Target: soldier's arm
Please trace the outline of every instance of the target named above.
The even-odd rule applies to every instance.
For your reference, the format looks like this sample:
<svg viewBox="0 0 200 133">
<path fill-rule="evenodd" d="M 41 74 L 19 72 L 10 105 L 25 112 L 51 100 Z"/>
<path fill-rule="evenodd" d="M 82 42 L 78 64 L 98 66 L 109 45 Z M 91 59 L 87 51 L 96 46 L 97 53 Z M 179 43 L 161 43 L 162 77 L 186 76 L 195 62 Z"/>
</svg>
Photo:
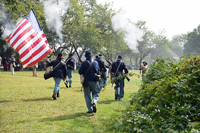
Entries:
<svg viewBox="0 0 200 133">
<path fill-rule="evenodd" d="M 99 65 L 97 61 L 94 61 L 93 64 L 94 69 L 95 73 L 99 73 L 100 71 Z"/>
<path fill-rule="evenodd" d="M 79 69 L 79 73 L 80 75 L 83 74 L 83 68 L 84 62 L 83 62 L 80 67 Z"/>
<path fill-rule="evenodd" d="M 106 66 L 103 61 L 104 72 L 106 72 L 107 71 Z"/>
<path fill-rule="evenodd" d="M 141 64 L 139 67 L 139 70 L 142 70 L 144 68 Z"/>
<path fill-rule="evenodd" d="M 48 67 L 49 66 L 53 66 L 53 61 L 52 61 L 48 63 L 47 66 Z"/>
<path fill-rule="evenodd" d="M 124 66 L 125 74 L 129 73 L 128 72 L 128 70 L 125 63 L 124 62 Z"/>
<path fill-rule="evenodd" d="M 115 72 L 114 65 L 116 63 L 113 63 L 111 68 L 111 72 Z"/>
</svg>

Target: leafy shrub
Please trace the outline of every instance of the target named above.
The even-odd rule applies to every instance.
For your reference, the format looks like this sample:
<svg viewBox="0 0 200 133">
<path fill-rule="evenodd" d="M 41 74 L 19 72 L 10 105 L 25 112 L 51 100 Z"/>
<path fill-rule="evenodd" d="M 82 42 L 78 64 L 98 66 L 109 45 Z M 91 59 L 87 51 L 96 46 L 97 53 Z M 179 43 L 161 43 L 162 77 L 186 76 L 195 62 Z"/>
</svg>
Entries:
<svg viewBox="0 0 200 133">
<path fill-rule="evenodd" d="M 168 58 L 158 58 L 149 68 L 146 77 L 143 81 L 141 87 L 138 92 L 133 94 L 132 99 L 130 102 L 130 106 L 126 109 L 120 117 L 114 117 L 108 122 L 107 127 L 107 131 L 118 132 L 160 132 L 164 133 L 173 132 L 187 132 L 195 129 L 199 130 L 199 124 L 192 126 L 191 122 L 196 122 L 200 121 L 200 56 L 198 55 L 196 56 L 192 56 L 182 58 L 176 63 L 175 61 Z"/>
</svg>

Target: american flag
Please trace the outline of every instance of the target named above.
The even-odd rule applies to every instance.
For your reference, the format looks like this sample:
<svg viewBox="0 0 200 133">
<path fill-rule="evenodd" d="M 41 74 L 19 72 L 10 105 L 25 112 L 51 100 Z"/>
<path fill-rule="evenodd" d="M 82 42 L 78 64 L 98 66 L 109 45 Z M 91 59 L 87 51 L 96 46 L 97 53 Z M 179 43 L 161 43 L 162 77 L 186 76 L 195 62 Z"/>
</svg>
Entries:
<svg viewBox="0 0 200 133">
<path fill-rule="evenodd" d="M 51 51 L 51 49 L 46 38 L 40 25 L 37 19 L 33 10 L 33 8 L 26 17 L 19 23 L 14 31 L 8 36 L 6 38 L 7 43 L 8 43 L 12 46 L 14 50 L 18 52 L 20 56 L 20 60 L 22 64 L 24 69 L 27 67 L 28 67 L 32 66 L 46 57 Z"/>
</svg>

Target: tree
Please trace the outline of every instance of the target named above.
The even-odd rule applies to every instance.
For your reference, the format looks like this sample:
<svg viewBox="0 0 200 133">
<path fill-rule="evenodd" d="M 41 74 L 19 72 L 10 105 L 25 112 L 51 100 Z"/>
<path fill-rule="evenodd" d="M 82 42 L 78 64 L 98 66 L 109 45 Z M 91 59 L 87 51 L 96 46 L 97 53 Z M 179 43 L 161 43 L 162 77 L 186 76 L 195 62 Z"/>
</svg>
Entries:
<svg viewBox="0 0 200 133">
<path fill-rule="evenodd" d="M 200 24 L 198 27 L 191 32 L 190 31 L 187 35 L 187 41 L 184 45 L 184 49 L 183 53 L 185 54 L 186 53 L 199 53 L 200 51 Z"/>
<path fill-rule="evenodd" d="M 138 45 L 137 48 L 139 53 L 136 55 L 138 55 L 135 59 L 135 64 L 137 69 L 139 67 L 138 64 L 140 64 L 141 64 L 142 59 L 143 59 L 148 56 L 154 46 L 153 41 L 155 35 L 156 34 L 151 31 L 147 29 L 149 28 L 146 27 L 146 22 L 144 21 L 139 21 L 135 24 L 142 30 L 143 30 L 144 34 L 142 38 L 142 41 L 138 41 Z M 138 63 L 138 59 L 139 59 L 139 63 Z"/>
<path fill-rule="evenodd" d="M 184 45 L 187 41 L 187 34 L 182 34 L 180 35 L 176 35 L 172 38 L 171 43 L 169 46 L 170 49 L 174 52 L 180 57 L 183 55 L 183 51 Z"/>
<path fill-rule="evenodd" d="M 161 35 L 156 35 L 154 39 L 153 38 L 153 43 L 154 45 L 151 52 L 151 59 L 156 60 L 156 58 L 172 57 L 172 56 L 170 52 L 169 47 L 170 41 L 165 37 L 167 36 Z"/>
</svg>

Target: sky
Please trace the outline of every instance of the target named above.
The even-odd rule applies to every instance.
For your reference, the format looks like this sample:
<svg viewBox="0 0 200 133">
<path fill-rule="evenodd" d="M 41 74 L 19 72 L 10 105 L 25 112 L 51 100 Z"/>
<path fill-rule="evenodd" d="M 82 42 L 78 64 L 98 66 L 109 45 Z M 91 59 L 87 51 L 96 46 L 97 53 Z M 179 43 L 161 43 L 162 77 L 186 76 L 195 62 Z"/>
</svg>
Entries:
<svg viewBox="0 0 200 133">
<path fill-rule="evenodd" d="M 99 4 L 112 3 L 113 1 L 113 7 L 116 11 L 122 8 L 126 14 L 123 14 L 133 22 L 137 22 L 139 20 L 143 20 L 147 22 L 147 26 L 149 30 L 153 31 L 158 34 L 158 33 L 164 29 L 165 30 L 165 34 L 163 35 L 166 35 L 168 39 L 170 39 L 175 35 L 179 35 L 184 34 L 191 31 L 195 28 L 200 24 L 200 0 L 97 0 L 98 5 Z"/>
</svg>

